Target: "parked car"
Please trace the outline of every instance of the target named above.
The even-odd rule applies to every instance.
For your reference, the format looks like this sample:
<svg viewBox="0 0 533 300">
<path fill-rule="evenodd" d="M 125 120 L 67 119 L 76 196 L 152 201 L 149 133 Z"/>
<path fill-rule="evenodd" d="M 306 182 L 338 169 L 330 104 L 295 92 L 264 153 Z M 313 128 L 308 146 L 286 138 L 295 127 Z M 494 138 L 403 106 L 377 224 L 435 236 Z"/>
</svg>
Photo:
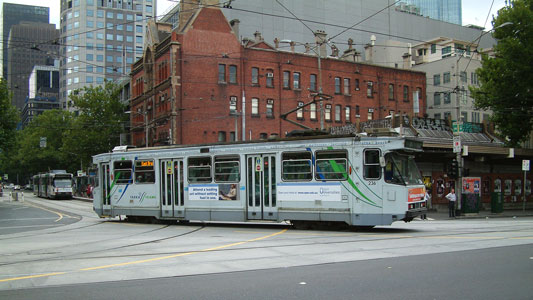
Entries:
<svg viewBox="0 0 533 300">
<path fill-rule="evenodd" d="M 21 186 L 20 188 L 20 185 L 14 185 L 14 190 L 20 190 Z"/>
</svg>

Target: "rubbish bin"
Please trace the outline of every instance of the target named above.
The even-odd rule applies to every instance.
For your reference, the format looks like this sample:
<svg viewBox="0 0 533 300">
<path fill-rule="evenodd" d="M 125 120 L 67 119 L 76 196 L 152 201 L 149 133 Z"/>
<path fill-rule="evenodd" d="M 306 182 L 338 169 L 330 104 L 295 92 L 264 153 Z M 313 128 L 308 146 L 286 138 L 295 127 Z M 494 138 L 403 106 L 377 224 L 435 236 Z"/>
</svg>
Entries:
<svg viewBox="0 0 533 300">
<path fill-rule="evenodd" d="M 502 213 L 503 211 L 503 193 L 499 192 L 492 192 L 491 195 L 491 213 Z"/>
<path fill-rule="evenodd" d="M 480 196 L 477 194 L 462 194 L 461 201 L 461 207 L 462 213 L 479 213 L 480 201 Z"/>
</svg>

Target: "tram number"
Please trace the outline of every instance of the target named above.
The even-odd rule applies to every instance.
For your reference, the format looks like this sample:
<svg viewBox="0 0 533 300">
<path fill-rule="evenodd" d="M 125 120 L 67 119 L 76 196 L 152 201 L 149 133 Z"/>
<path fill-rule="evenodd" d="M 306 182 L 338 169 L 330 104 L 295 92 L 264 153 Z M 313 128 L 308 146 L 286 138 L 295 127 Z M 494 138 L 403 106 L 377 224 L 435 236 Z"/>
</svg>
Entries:
<svg viewBox="0 0 533 300">
<path fill-rule="evenodd" d="M 368 185 L 376 185 L 376 181 L 368 181 Z"/>
</svg>

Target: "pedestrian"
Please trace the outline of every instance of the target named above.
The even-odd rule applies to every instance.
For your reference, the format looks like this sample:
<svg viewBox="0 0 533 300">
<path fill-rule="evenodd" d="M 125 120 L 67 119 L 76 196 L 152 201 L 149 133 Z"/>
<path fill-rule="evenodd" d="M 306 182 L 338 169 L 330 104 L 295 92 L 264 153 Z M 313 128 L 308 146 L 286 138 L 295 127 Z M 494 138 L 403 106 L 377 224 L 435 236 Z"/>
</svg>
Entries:
<svg viewBox="0 0 533 300">
<path fill-rule="evenodd" d="M 451 218 L 455 218 L 455 207 L 456 199 L 455 189 L 451 187 L 451 191 L 445 197 L 449 202 L 449 217 Z"/>
<path fill-rule="evenodd" d="M 428 209 L 428 205 L 430 200 L 430 196 L 427 190 L 426 190 L 424 198 L 426 210 Z M 421 219 L 423 220 L 427 219 L 427 215 L 425 213 L 421 215 Z"/>
</svg>

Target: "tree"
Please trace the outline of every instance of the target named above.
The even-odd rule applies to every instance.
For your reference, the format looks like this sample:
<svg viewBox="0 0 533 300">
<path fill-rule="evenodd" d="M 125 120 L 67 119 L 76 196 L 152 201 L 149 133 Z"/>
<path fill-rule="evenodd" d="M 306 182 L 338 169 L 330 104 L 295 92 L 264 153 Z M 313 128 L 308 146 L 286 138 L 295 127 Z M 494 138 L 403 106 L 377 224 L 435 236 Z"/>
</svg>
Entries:
<svg viewBox="0 0 533 300">
<path fill-rule="evenodd" d="M 54 169 L 65 169 L 73 172 L 72 162 L 66 159 L 68 154 L 62 150 L 65 137 L 68 136 L 72 121 L 72 115 L 69 111 L 55 110 L 48 110 L 33 119 L 20 133 L 17 140 L 17 148 L 16 152 L 12 157 L 13 164 L 11 168 L 23 177 L 28 178 L 32 175 Z M 41 147 L 40 142 L 41 138 L 46 138 L 46 147 Z"/>
<path fill-rule="evenodd" d="M 128 116 L 124 112 L 126 106 L 120 102 L 120 86 L 110 82 L 106 82 L 104 86 L 88 87 L 75 91 L 70 97 L 74 104 L 79 110 L 79 115 L 73 121 L 70 134 L 65 138 L 62 150 L 67 153 L 71 154 L 71 159 L 80 162 L 85 166 L 91 165 L 93 155 L 111 151 L 114 147 L 120 143 L 120 135 L 123 131 L 124 125 L 128 120 Z"/>
<path fill-rule="evenodd" d="M 0 78 L 0 152 L 6 152 L 13 147 L 15 140 L 15 133 L 18 121 L 19 121 L 19 115 L 16 107 L 11 104 L 11 94 L 8 89 L 6 81 L 2 78 Z"/>
<path fill-rule="evenodd" d="M 493 114 L 491 118 L 500 132 L 507 140 L 508 146 L 516 146 L 527 139 L 533 128 L 533 25 L 533 0 L 514 0 L 499 11 L 497 16 L 492 22 L 494 30 L 493 36 L 497 40 L 497 44 L 494 48 L 494 57 L 483 56 L 482 67 L 477 70 L 478 77 L 481 85 L 477 88 L 470 87 L 477 108 L 492 110 Z"/>
</svg>

